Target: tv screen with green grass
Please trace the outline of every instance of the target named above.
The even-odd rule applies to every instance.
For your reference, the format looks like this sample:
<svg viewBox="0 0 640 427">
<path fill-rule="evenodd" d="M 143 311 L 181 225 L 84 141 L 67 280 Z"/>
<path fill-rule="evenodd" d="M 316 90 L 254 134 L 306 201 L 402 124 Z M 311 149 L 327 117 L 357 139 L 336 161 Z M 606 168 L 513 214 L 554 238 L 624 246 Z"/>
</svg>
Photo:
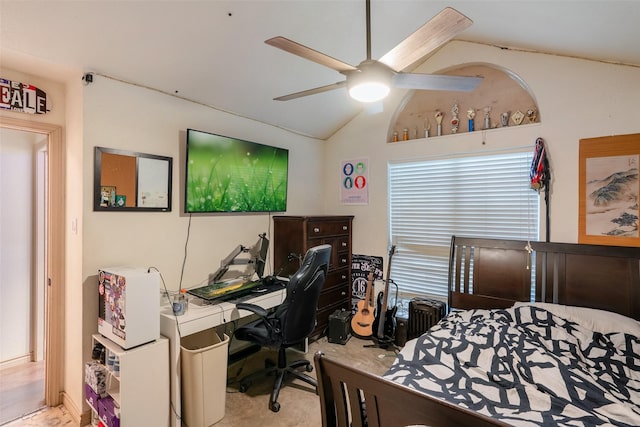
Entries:
<svg viewBox="0 0 640 427">
<path fill-rule="evenodd" d="M 185 197 L 185 213 L 236 212 L 285 212 L 287 204 L 288 150 L 210 133 L 187 129 Z"/>
</svg>

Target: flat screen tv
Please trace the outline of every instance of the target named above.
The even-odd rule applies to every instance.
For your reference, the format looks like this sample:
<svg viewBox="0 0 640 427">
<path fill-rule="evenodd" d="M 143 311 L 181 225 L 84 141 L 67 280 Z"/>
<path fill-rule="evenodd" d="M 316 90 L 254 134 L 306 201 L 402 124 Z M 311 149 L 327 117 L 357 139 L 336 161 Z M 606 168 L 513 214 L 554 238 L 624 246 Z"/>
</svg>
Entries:
<svg viewBox="0 0 640 427">
<path fill-rule="evenodd" d="M 288 156 L 288 150 L 220 135 L 189 129 L 187 134 L 185 194 L 185 213 L 240 212 L 285 212 L 287 205 Z"/>
</svg>

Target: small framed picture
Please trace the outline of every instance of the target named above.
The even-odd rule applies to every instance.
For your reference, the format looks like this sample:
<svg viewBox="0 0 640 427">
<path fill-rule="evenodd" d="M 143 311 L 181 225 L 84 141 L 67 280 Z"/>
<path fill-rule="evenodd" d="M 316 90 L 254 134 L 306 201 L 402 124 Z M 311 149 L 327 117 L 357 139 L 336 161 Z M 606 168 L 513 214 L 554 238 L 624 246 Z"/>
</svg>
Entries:
<svg viewBox="0 0 640 427">
<path fill-rule="evenodd" d="M 100 202 L 100 207 L 112 207 L 116 206 L 116 186 L 101 186 L 101 190 L 100 195 L 101 195 Z"/>
<path fill-rule="evenodd" d="M 115 199 L 115 206 L 120 207 L 125 207 L 126 205 L 126 195 L 120 195 L 116 194 Z"/>
</svg>

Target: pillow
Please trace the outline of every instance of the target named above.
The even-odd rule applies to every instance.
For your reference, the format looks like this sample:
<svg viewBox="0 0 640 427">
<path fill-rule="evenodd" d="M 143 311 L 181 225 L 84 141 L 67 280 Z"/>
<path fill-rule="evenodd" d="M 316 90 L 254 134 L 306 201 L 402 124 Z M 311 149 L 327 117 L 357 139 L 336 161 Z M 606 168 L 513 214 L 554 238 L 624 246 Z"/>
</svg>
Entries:
<svg viewBox="0 0 640 427">
<path fill-rule="evenodd" d="M 596 332 L 606 334 L 616 332 L 621 332 L 640 337 L 640 322 L 620 314 L 597 309 L 582 307 L 561 305 L 557 304 L 537 302 L 533 303 L 525 302 L 516 302 L 513 307 L 515 308 L 529 305 L 541 308 L 550 312 L 555 315 L 577 323 L 584 327 Z"/>
</svg>

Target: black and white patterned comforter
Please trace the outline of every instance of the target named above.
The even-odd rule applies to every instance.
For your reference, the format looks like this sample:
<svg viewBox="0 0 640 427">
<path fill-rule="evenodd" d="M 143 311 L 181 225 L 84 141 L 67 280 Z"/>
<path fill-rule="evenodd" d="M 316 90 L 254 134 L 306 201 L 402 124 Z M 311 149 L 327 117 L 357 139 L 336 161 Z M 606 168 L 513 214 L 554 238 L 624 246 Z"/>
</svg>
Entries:
<svg viewBox="0 0 640 427">
<path fill-rule="evenodd" d="M 452 313 L 424 335 L 407 343 L 385 377 L 431 395 L 463 406 L 514 425 L 523 426 L 593 426 L 597 425 L 640 426 L 640 337 L 624 333 L 603 334 L 586 328 L 533 305 L 501 310 L 474 310 Z"/>
</svg>

